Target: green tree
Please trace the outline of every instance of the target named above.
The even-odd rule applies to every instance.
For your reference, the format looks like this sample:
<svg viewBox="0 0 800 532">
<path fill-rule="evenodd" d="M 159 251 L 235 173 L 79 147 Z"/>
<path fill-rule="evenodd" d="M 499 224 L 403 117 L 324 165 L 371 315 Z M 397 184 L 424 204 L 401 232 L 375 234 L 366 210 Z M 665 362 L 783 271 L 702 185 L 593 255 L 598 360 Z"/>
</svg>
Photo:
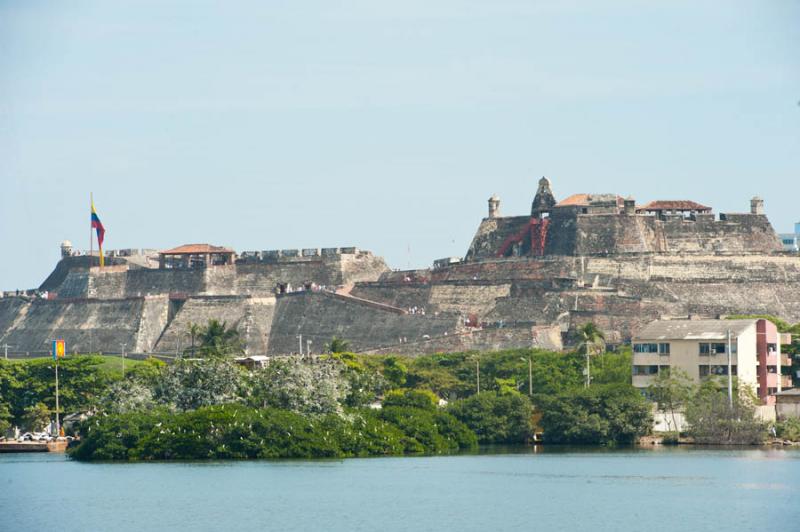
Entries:
<svg viewBox="0 0 800 532">
<path fill-rule="evenodd" d="M 221 323 L 215 319 L 210 319 L 206 326 L 194 331 L 195 333 L 199 333 L 199 348 L 190 347 L 184 350 L 184 354 L 190 354 L 194 351 L 201 356 L 205 358 L 215 358 L 239 355 L 244 353 L 243 343 L 240 337 L 239 331 L 234 327 L 228 327 L 226 322 Z"/>
<path fill-rule="evenodd" d="M 55 362 L 49 358 L 22 361 L 10 361 L 0 360 L 0 400 L 6 403 L 12 416 L 13 424 L 21 425 L 25 410 L 39 403 L 45 404 L 52 412 L 55 408 Z M 59 361 L 59 387 L 61 414 L 90 409 L 95 405 L 106 388 L 114 380 L 113 373 L 104 370 L 104 358 L 99 356 L 70 355 Z"/>
<path fill-rule="evenodd" d="M 12 420 L 13 418 L 11 414 L 8 406 L 6 403 L 0 402 L 0 437 L 4 436 L 8 432 L 12 425 Z"/>
<path fill-rule="evenodd" d="M 766 437 L 766 424 L 756 419 L 754 394 L 748 390 L 739 388 L 738 383 L 734 390 L 732 406 L 730 402 L 725 384 L 715 379 L 708 379 L 700 385 L 688 402 L 686 408 L 686 419 L 689 426 L 688 434 L 698 443 L 711 444 L 755 444 L 762 443 Z"/>
<path fill-rule="evenodd" d="M 393 406 L 402 407 L 410 407 L 425 410 L 435 411 L 438 405 L 438 397 L 432 392 L 428 390 L 407 390 L 393 390 L 387 393 L 382 404 L 384 408 Z"/>
<path fill-rule="evenodd" d="M 285 357 L 278 360 L 272 360 L 268 366 L 259 370 L 252 372 L 249 378 L 250 384 L 250 395 L 247 402 L 253 406 L 278 408 L 301 413 L 329 413 L 340 412 L 349 392 L 349 383 L 345 376 L 344 365 L 336 359 L 319 360 L 313 363 L 307 363 L 296 357 Z"/>
<path fill-rule="evenodd" d="M 209 359 L 197 360 L 178 360 L 167 368 L 154 387 L 154 396 L 158 402 L 180 410 L 190 410 L 205 406 L 239 402 L 246 393 L 243 389 L 245 382 L 242 368 L 229 359 L 213 357 Z"/>
<path fill-rule="evenodd" d="M 116 413 L 126 413 L 149 410 L 156 405 L 153 395 L 152 390 L 144 384 L 135 380 L 117 381 L 110 385 L 103 396 L 100 402 L 102 408 L 105 412 Z"/>
<path fill-rule="evenodd" d="M 51 410 L 43 403 L 37 403 L 37 404 L 29 406 L 25 408 L 21 420 L 22 429 L 33 432 L 38 432 L 44 430 L 51 421 Z"/>
<path fill-rule="evenodd" d="M 341 353 L 347 352 L 349 350 L 350 342 L 337 336 L 333 336 L 330 342 L 325 345 L 325 351 L 336 354 Z"/>
<path fill-rule="evenodd" d="M 132 369 L 127 372 L 126 379 L 139 383 L 146 387 L 153 388 L 161 377 L 166 368 L 166 363 L 153 357 L 149 357 L 140 363 L 135 365 Z"/>
<path fill-rule="evenodd" d="M 678 368 L 673 368 L 668 371 L 660 371 L 648 387 L 648 395 L 655 402 L 660 410 L 671 417 L 671 424 L 668 420 L 669 429 L 674 431 L 679 429 L 676 417 L 676 413 L 684 410 L 687 403 L 695 391 L 695 386 L 686 372 Z"/>
<path fill-rule="evenodd" d="M 406 366 L 395 356 L 391 356 L 384 359 L 383 362 L 382 374 L 387 381 L 396 387 L 402 387 L 406 382 L 408 370 Z"/>
<path fill-rule="evenodd" d="M 537 406 L 542 412 L 541 424 L 546 441 L 560 443 L 605 444 L 628 444 L 636 442 L 639 437 L 648 433 L 652 426 L 652 418 L 649 404 L 636 389 L 629 385 L 599 385 L 588 388 L 574 388 L 553 396 L 536 396 Z"/>
<path fill-rule="evenodd" d="M 194 357 L 195 355 L 196 340 L 201 336 L 202 332 L 202 326 L 194 322 L 190 322 L 187 329 L 190 336 L 190 345 L 188 349 L 191 356 Z"/>
<path fill-rule="evenodd" d="M 532 419 L 533 410 L 529 399 L 525 396 L 518 393 L 502 394 L 491 391 L 477 394 L 465 399 L 454 402 L 447 406 L 447 411 L 476 433 L 479 443 L 508 444 L 524 443 L 530 440 L 533 434 Z"/>
</svg>

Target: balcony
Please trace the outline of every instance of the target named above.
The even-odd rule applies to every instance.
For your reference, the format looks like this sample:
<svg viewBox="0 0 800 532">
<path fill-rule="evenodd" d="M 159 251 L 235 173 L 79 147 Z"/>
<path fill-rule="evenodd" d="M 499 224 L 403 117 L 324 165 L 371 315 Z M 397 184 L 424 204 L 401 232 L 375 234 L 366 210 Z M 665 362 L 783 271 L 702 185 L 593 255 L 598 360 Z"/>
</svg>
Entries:
<svg viewBox="0 0 800 532">
<path fill-rule="evenodd" d="M 767 376 L 767 387 L 770 388 L 777 388 L 778 386 L 778 374 L 776 373 L 768 373 Z"/>
<path fill-rule="evenodd" d="M 782 389 L 784 389 L 791 388 L 793 384 L 792 383 L 792 379 L 790 375 L 782 375 L 781 378 L 781 383 Z"/>
</svg>

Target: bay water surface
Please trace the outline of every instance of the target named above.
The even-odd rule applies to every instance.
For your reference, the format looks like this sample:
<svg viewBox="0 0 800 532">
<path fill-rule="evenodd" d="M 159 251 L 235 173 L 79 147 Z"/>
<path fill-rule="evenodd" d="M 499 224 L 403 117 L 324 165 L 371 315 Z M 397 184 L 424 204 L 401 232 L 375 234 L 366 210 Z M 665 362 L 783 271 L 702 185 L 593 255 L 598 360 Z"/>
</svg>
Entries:
<svg viewBox="0 0 800 532">
<path fill-rule="evenodd" d="M 800 449 L 703 449 L 682 447 L 612 450 L 541 447 L 508 453 L 491 452 L 471 455 L 354 459 L 331 461 L 246 461 L 158 463 L 79 463 L 57 454 L 0 454 L 0 530 L 118 531 L 169 530 L 232 530 L 429 531 L 560 530 L 623 531 L 797 530 L 800 522 Z"/>
</svg>

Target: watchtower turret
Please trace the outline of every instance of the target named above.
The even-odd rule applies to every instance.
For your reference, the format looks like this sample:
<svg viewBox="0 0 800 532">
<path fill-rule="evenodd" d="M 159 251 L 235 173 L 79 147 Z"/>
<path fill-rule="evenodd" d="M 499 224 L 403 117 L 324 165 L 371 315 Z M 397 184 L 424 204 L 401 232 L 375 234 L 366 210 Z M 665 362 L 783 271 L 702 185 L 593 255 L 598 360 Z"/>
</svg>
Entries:
<svg viewBox="0 0 800 532">
<path fill-rule="evenodd" d="M 546 177 L 542 177 L 539 181 L 538 188 L 532 204 L 531 215 L 532 217 L 541 218 L 543 214 L 549 214 L 552 208 L 556 205 L 556 201 L 552 192 L 550 181 Z"/>
<path fill-rule="evenodd" d="M 488 216 L 490 219 L 500 217 L 500 198 L 494 193 L 488 200 Z"/>
<path fill-rule="evenodd" d="M 751 214 L 758 215 L 764 215 L 764 200 L 757 196 L 756 196 L 751 199 Z"/>
</svg>

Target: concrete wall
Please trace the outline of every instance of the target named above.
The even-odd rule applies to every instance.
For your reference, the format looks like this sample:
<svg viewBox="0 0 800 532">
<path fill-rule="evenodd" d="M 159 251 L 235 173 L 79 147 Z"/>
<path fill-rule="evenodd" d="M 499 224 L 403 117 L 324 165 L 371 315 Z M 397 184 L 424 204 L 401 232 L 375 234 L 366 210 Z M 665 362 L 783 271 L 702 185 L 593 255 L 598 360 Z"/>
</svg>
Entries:
<svg viewBox="0 0 800 532">
<path fill-rule="evenodd" d="M 641 340 L 645 343 L 670 343 L 670 355 L 663 355 L 656 353 L 633 353 L 633 365 L 657 365 L 680 369 L 696 382 L 701 382 L 699 367 L 710 365 L 727 365 L 727 354 L 699 355 L 699 343 L 726 343 L 725 340 L 712 339 L 696 340 Z M 732 363 L 737 369 L 737 377 L 740 383 L 752 387 L 753 391 L 757 388 L 756 371 L 757 358 L 756 349 L 756 333 L 755 324 L 746 330 L 736 339 L 737 353 L 732 355 Z M 633 385 L 639 388 L 646 388 L 653 379 L 648 376 L 634 375 Z"/>
</svg>

